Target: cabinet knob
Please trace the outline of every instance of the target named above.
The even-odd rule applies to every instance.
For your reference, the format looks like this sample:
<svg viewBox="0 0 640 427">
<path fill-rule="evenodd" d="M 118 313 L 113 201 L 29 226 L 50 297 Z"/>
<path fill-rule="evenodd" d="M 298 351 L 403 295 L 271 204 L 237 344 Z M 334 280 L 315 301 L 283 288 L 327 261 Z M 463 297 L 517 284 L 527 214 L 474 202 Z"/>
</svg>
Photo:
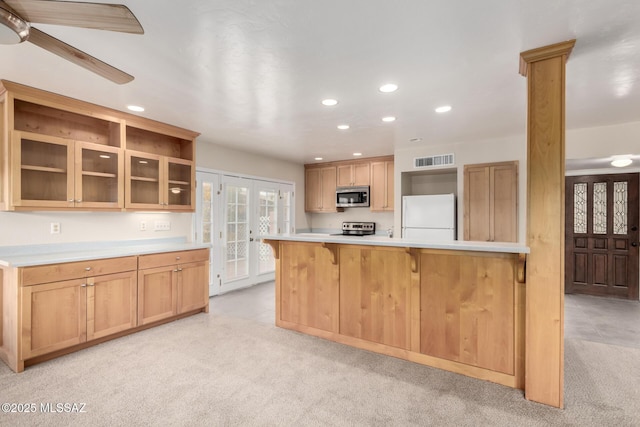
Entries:
<svg viewBox="0 0 640 427">
<path fill-rule="evenodd" d="M 182 268 L 178 268 L 178 270 L 180 273 L 183 269 Z"/>
<path fill-rule="evenodd" d="M 178 269 L 177 268 L 173 270 L 173 272 L 177 272 L 180 270 Z"/>
<path fill-rule="evenodd" d="M 82 201 L 82 199 L 78 199 L 74 201 L 77 203 L 81 203 Z"/>
<path fill-rule="evenodd" d="M 88 286 L 95 286 L 95 283 L 88 283 Z"/>
<path fill-rule="evenodd" d="M 176 256 L 176 260 L 180 260 L 182 258 L 180 256 Z"/>
<path fill-rule="evenodd" d="M 74 199 L 69 199 L 68 202 L 73 203 L 74 201 Z"/>
<path fill-rule="evenodd" d="M 88 284 L 84 283 L 79 286 L 83 287 L 86 287 L 87 285 Z"/>
<path fill-rule="evenodd" d="M 91 271 L 92 267 L 85 267 L 85 271 Z"/>
</svg>

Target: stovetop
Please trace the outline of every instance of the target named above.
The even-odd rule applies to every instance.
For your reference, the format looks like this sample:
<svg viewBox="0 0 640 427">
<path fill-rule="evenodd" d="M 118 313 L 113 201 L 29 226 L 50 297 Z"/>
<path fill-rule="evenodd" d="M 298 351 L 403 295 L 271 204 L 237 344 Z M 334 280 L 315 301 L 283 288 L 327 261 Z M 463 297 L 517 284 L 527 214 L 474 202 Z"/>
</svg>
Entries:
<svg viewBox="0 0 640 427">
<path fill-rule="evenodd" d="M 375 234 L 375 222 L 343 222 L 342 227 L 342 233 L 336 234 L 334 235 L 353 236 L 360 236 L 371 235 Z"/>
</svg>

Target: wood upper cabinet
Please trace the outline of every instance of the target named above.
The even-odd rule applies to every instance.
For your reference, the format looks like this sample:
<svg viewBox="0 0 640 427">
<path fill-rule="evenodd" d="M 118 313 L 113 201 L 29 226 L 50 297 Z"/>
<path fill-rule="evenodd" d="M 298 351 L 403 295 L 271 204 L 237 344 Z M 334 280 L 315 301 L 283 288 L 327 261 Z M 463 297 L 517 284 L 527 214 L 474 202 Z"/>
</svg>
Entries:
<svg viewBox="0 0 640 427">
<path fill-rule="evenodd" d="M 65 209 L 104 210 L 143 209 L 150 210 L 195 211 L 195 138 L 199 135 L 194 132 L 58 95 L 2 80 L 0 86 L 0 113 L 4 118 L 0 127 L 0 152 L 5 153 L 0 159 L 0 209 L 9 210 Z M 149 164 L 157 161 L 155 177 L 139 173 L 145 161 Z M 136 165 L 130 164 L 133 156 L 140 162 Z M 132 154 L 125 161 L 125 151 Z"/>
<path fill-rule="evenodd" d="M 341 164 L 336 167 L 337 171 L 337 187 L 352 186 L 365 186 L 370 185 L 370 163 L 366 162 L 358 162 L 360 163 L 345 164 Z"/>
<path fill-rule="evenodd" d="M 372 162 L 371 167 L 370 207 L 371 211 L 394 211 L 394 163 L 392 159 L 388 161 Z"/>
<path fill-rule="evenodd" d="M 393 156 L 385 156 L 360 160 L 356 162 L 350 161 L 343 161 L 319 164 L 305 165 L 305 212 L 337 212 L 335 191 L 337 187 L 352 186 L 370 186 L 370 203 L 371 211 L 394 211 L 394 165 Z"/>
<path fill-rule="evenodd" d="M 464 240 L 486 241 L 517 242 L 517 223 L 518 207 L 517 198 L 518 176 L 518 161 L 490 164 L 464 165 Z"/>
<path fill-rule="evenodd" d="M 136 326 L 136 257 L 119 258 L 72 263 L 55 264 L 43 266 L 23 268 L 21 272 L 22 312 L 22 355 L 24 360 L 116 333 Z"/>
<path fill-rule="evenodd" d="M 330 167 L 307 168 L 305 171 L 305 212 L 336 212 L 336 166 L 328 166 Z"/>
<path fill-rule="evenodd" d="M 12 156 L 11 169 L 13 174 L 11 206 L 19 208 L 118 209 L 124 207 L 124 156 L 121 148 L 14 130 L 12 134 Z"/>
<path fill-rule="evenodd" d="M 194 140 L 187 135 L 177 136 L 161 134 L 150 130 L 126 126 L 126 200 L 125 207 L 131 209 L 145 209 L 181 211 L 193 211 L 195 207 L 195 191 Z"/>
<path fill-rule="evenodd" d="M 142 325 L 168 318 L 179 314 L 208 306 L 209 298 L 209 259 L 208 250 L 202 248 L 201 250 L 145 255 L 139 257 L 138 288 L 138 323 Z"/>
</svg>

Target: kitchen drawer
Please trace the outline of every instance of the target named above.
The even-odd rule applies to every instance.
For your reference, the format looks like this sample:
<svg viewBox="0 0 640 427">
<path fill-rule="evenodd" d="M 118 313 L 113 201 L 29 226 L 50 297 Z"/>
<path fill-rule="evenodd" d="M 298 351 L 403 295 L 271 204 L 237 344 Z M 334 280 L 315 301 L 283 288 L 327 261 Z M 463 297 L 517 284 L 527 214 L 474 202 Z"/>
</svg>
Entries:
<svg viewBox="0 0 640 427">
<path fill-rule="evenodd" d="M 139 270 L 165 266 L 183 264 L 200 261 L 209 261 L 209 253 L 208 249 L 200 249 L 196 250 L 162 253 L 139 256 Z"/>
<path fill-rule="evenodd" d="M 137 256 L 124 257 L 81 261 L 80 262 L 62 263 L 39 266 L 21 268 L 20 273 L 22 286 L 26 286 L 44 283 L 82 278 L 135 270 L 137 269 Z"/>
</svg>

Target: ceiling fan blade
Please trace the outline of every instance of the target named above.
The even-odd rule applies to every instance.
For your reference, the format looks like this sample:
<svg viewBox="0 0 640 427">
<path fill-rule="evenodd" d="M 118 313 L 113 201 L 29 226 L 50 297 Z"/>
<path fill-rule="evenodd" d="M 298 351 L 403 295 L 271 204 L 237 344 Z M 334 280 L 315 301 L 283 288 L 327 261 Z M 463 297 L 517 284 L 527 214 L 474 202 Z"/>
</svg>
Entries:
<svg viewBox="0 0 640 427">
<path fill-rule="evenodd" d="M 116 68 L 57 39 L 31 26 L 28 41 L 63 58 L 118 84 L 123 84 L 132 81 L 134 77 Z"/>
<path fill-rule="evenodd" d="M 30 22 L 88 28 L 122 32 L 140 34 L 144 33 L 142 26 L 130 10 L 125 5 L 97 3 L 89 3 L 43 0 L 3 0 L 24 19 Z"/>
</svg>

